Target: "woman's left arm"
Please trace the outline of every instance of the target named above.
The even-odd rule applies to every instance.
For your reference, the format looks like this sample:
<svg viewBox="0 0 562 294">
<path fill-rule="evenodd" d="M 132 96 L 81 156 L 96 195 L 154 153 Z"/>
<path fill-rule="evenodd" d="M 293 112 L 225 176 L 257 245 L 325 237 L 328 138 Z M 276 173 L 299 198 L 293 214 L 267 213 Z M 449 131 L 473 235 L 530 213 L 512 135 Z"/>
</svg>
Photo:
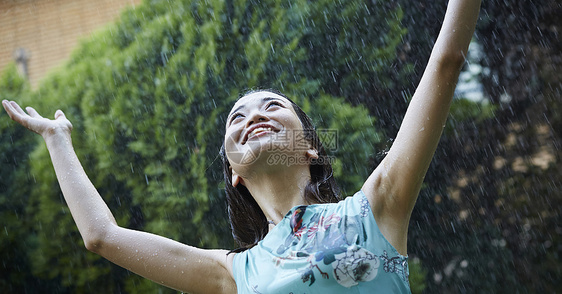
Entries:
<svg viewBox="0 0 562 294">
<path fill-rule="evenodd" d="M 396 138 L 387 155 L 367 180 L 362 189 L 369 200 L 379 227 L 387 239 L 402 254 L 406 253 L 407 230 L 410 216 L 420 190 L 422 183 L 440 138 L 449 110 L 459 73 L 464 63 L 467 50 L 473 34 L 480 7 L 480 0 L 450 0 L 440 32 L 421 80 L 410 103 Z"/>
</svg>

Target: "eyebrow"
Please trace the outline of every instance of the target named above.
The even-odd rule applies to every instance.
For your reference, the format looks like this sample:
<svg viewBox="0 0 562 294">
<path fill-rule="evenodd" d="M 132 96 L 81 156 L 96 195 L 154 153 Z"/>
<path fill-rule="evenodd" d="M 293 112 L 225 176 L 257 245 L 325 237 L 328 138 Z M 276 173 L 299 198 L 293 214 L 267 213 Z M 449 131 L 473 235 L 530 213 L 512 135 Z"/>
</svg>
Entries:
<svg viewBox="0 0 562 294">
<path fill-rule="evenodd" d="M 275 100 L 283 101 L 281 99 L 274 97 L 265 97 L 261 99 L 261 102 L 262 104 L 268 101 Z M 231 114 L 229 115 L 227 120 L 230 122 L 230 117 L 237 112 L 243 108 L 245 108 L 245 105 L 241 105 L 231 112 Z"/>
</svg>

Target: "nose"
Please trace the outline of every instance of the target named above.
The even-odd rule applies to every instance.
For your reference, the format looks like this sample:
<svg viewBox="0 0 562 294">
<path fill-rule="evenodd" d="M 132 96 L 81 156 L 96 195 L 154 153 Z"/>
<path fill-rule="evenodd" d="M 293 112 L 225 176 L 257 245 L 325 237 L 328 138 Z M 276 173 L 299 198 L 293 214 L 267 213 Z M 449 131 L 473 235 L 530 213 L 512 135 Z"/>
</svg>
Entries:
<svg viewBox="0 0 562 294">
<path fill-rule="evenodd" d="M 246 127 L 248 127 L 256 123 L 264 122 L 269 120 L 268 117 L 263 114 L 259 111 L 254 111 L 249 117 L 249 118 L 247 121 Z"/>
</svg>

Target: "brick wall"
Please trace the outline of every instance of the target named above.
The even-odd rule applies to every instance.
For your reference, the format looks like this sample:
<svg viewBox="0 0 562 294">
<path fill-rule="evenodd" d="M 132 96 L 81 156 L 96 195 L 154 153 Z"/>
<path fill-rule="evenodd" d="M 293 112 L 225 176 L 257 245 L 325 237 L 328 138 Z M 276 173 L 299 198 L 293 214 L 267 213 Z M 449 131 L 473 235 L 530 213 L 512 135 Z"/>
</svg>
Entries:
<svg viewBox="0 0 562 294">
<path fill-rule="evenodd" d="M 123 8 L 139 4 L 142 0 L 0 0 L 0 70 L 4 70 L 9 63 L 15 60 L 14 53 L 17 48 L 23 48 L 29 53 L 28 68 L 28 76 L 32 86 L 36 87 L 43 76 L 51 69 L 63 63 L 80 39 L 88 37 L 90 33 L 118 17 Z"/>
</svg>

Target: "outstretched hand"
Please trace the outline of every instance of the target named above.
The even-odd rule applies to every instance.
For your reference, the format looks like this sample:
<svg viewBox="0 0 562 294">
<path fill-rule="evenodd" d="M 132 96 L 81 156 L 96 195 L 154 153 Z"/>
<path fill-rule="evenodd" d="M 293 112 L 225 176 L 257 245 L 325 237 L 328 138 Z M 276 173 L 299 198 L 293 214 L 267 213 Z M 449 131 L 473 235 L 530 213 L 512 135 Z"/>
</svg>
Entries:
<svg viewBox="0 0 562 294">
<path fill-rule="evenodd" d="M 54 120 L 48 119 L 41 116 L 36 110 L 31 107 L 26 107 L 27 113 L 14 101 L 3 100 L 2 104 L 11 119 L 19 123 L 28 129 L 46 138 L 46 136 L 61 131 L 69 136 L 72 129 L 72 125 L 61 110 L 57 110 L 55 113 Z"/>
</svg>

